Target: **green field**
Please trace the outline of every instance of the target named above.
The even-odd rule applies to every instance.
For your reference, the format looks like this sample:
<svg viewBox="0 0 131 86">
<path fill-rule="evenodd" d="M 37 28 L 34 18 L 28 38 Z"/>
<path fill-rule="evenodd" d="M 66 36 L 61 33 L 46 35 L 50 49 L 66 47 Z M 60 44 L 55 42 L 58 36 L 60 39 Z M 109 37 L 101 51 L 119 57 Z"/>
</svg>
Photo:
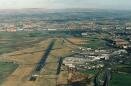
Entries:
<svg viewBox="0 0 131 86">
<path fill-rule="evenodd" d="M 14 33 L 10 32 L 0 32 L 0 54 L 6 53 L 18 50 L 29 47 L 33 46 L 34 44 L 40 42 L 40 41 L 45 39 L 45 37 L 44 37 L 46 33 L 42 32 L 16 32 L 18 33 L 12 32 Z"/>
<path fill-rule="evenodd" d="M 103 48 L 107 48 L 106 43 L 105 41 L 96 36 L 91 36 L 84 38 L 84 39 L 86 43 L 87 44 L 83 44 L 83 47 L 94 48 L 92 49 Z"/>
<path fill-rule="evenodd" d="M 110 86 L 131 86 L 131 74 L 126 74 L 122 73 L 124 74 L 120 73 L 122 74 L 118 73 L 113 73 L 112 78 L 110 84 Z"/>
<path fill-rule="evenodd" d="M 110 84 L 110 86 L 131 86 L 131 66 L 129 65 L 117 65 L 117 66 L 113 68 L 117 69 L 115 71 L 117 72 L 113 72 L 112 77 Z M 119 72 L 121 73 L 118 73 Z"/>
<path fill-rule="evenodd" d="M 85 71 L 80 71 L 80 73 L 86 74 L 90 74 L 94 75 L 99 71 L 97 70 L 89 70 Z"/>
<path fill-rule="evenodd" d="M 16 64 L 4 62 L 0 62 L 0 85 L 13 71 L 19 66 Z"/>
</svg>

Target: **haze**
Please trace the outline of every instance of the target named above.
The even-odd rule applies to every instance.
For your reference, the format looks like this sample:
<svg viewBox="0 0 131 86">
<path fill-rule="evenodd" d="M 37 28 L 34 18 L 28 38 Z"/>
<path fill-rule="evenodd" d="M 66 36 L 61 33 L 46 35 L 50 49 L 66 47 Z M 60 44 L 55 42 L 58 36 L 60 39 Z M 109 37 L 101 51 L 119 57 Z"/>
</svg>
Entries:
<svg viewBox="0 0 131 86">
<path fill-rule="evenodd" d="M 89 8 L 104 9 L 117 9 L 121 10 L 119 9 L 126 10 L 131 10 L 131 4 L 130 6 L 131 0 L 0 0 L 0 9 L 12 9 L 27 8 L 40 8 L 53 9 L 57 9 L 72 8 Z"/>
</svg>

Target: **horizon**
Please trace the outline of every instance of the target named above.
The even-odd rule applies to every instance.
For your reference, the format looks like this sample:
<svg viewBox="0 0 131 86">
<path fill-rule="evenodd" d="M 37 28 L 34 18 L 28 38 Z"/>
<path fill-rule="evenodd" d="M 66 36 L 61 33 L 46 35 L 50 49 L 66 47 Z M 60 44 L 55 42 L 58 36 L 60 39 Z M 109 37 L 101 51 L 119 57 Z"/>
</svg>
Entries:
<svg viewBox="0 0 131 86">
<path fill-rule="evenodd" d="M 10 10 L 33 10 L 37 9 L 35 10 L 39 9 L 47 11 L 50 10 L 88 10 L 86 11 L 91 10 L 97 10 L 110 11 L 131 11 L 130 9 L 107 9 L 93 8 L 7 8 L 3 9 L 5 8 L 1 9 L 0 7 L 0 10 L 4 10 L 2 11 L 6 10 L 4 11 L 8 10 L 12 11 Z"/>
<path fill-rule="evenodd" d="M 109 10 L 107 9 L 111 10 L 109 9 L 114 10 L 131 10 L 131 5 L 128 3 L 131 3 L 131 1 L 129 0 L 118 0 L 120 1 L 116 0 L 115 1 L 111 0 L 100 0 L 102 1 L 98 0 L 100 1 L 96 0 L 80 0 L 82 1 L 78 0 L 65 0 L 67 1 L 63 0 L 27 0 L 29 1 L 23 0 L 0 0 L 0 9 L 28 9 L 35 8 L 50 9 L 70 9 L 74 8 L 73 9 L 77 8 L 88 9 L 104 9 L 102 8 Z"/>
</svg>

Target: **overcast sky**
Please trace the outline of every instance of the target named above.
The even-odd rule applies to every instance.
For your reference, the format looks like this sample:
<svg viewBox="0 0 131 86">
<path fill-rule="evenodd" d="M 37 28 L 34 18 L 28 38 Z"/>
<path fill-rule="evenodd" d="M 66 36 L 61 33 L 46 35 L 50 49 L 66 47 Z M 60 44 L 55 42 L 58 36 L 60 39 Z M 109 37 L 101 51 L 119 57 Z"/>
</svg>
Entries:
<svg viewBox="0 0 131 86">
<path fill-rule="evenodd" d="M 69 8 L 92 8 L 107 9 L 124 9 L 129 10 L 127 9 L 131 10 L 131 0 L 0 0 L 0 9 L 15 9 L 19 8 L 17 9 L 22 8 L 41 8 L 54 9 Z"/>
</svg>

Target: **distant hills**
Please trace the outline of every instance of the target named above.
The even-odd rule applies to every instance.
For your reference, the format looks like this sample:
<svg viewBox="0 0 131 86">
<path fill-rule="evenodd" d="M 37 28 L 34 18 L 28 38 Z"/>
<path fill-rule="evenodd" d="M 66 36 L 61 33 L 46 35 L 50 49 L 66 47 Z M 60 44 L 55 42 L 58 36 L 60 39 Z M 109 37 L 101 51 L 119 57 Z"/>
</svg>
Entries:
<svg viewBox="0 0 131 86">
<path fill-rule="evenodd" d="M 47 9 L 43 9 L 42 7 L 42 9 L 38 8 L 28 8 L 26 9 L 0 9 L 0 14 L 14 14 L 19 13 L 23 14 L 24 13 L 25 14 L 32 13 L 36 13 L 43 12 L 41 13 L 46 12 L 47 12 Z"/>
<path fill-rule="evenodd" d="M 127 12 L 127 11 L 124 11 L 124 10 L 87 9 L 89 8 L 45 9 L 46 8 L 0 9 L 0 15 L 1 13 L 38 13 L 38 12 L 102 12 L 102 11 L 105 11 L 105 12 L 116 12 L 117 11 L 117 12 L 122 12 L 123 11 L 123 12 Z M 128 12 L 129 12 L 129 11 Z M 131 12 L 131 11 L 130 11 Z"/>
<path fill-rule="evenodd" d="M 44 20 L 81 20 L 85 19 L 83 20 L 90 19 L 103 19 L 101 18 L 106 19 L 131 19 L 131 11 L 114 10 L 110 10 L 98 9 L 92 9 L 80 8 L 64 9 L 52 9 L 36 8 L 29 8 L 25 9 L 0 9 L 0 17 L 10 17 L 15 18 L 16 16 L 19 17 L 19 16 L 33 18 L 31 17 L 35 18 L 34 17 L 36 18 L 37 17 Z"/>
</svg>

